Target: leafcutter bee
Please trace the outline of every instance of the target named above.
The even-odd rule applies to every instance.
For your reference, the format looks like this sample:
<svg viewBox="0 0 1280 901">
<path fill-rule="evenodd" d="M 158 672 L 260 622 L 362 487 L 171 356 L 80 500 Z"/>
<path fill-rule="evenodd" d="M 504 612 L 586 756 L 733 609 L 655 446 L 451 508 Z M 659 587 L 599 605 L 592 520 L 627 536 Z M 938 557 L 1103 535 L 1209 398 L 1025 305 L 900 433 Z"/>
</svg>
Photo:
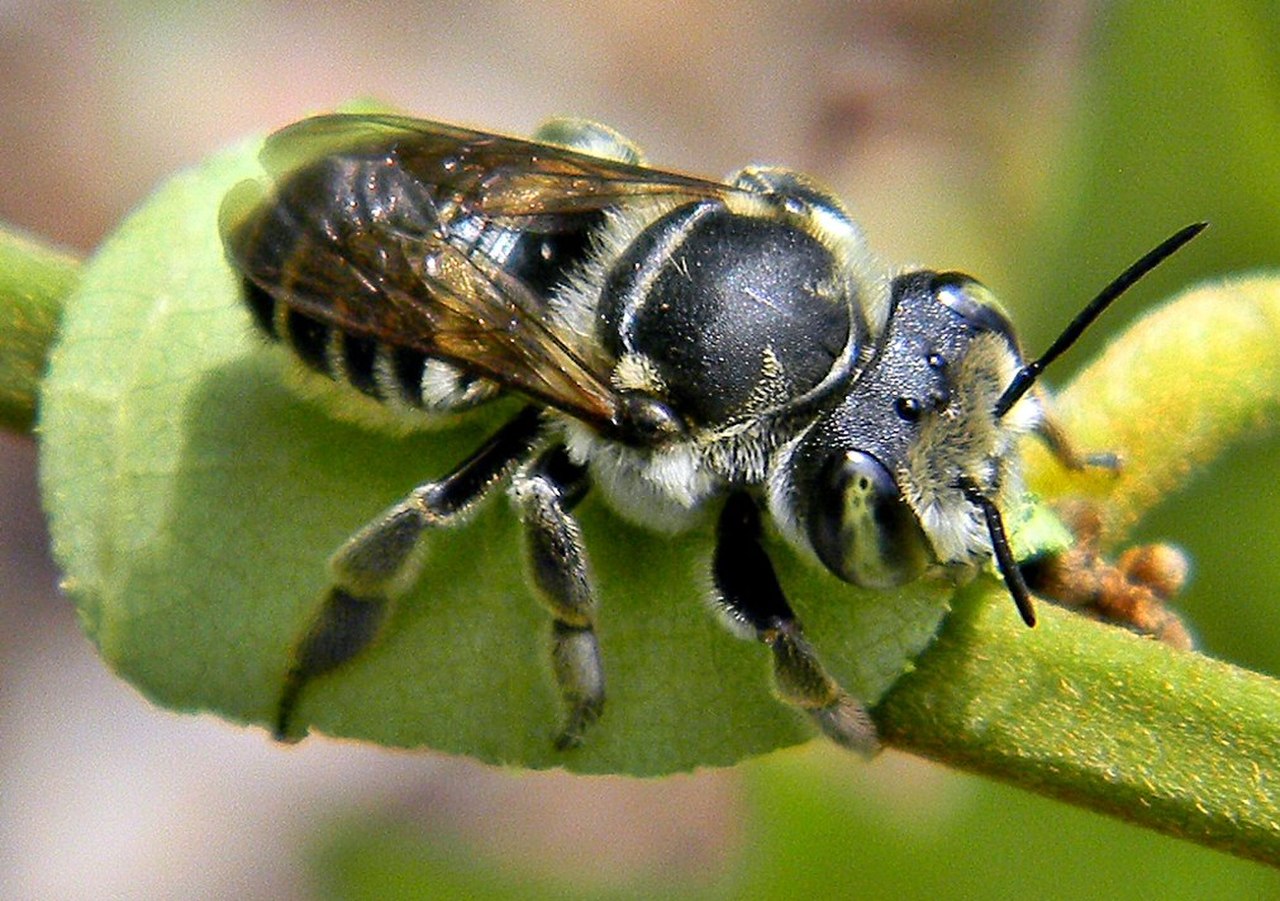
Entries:
<svg viewBox="0 0 1280 901">
<path fill-rule="evenodd" d="M 876 731 L 864 707 L 831 678 L 804 636 L 765 549 L 763 517 L 841 580 L 873 588 L 898 585 L 930 572 L 973 569 L 994 559 L 1027 624 L 1034 622 L 1030 595 L 1004 530 L 1001 512 L 1022 495 L 1016 442 L 1027 432 L 1039 432 L 1069 465 L 1080 463 L 1048 421 L 1035 379 L 1127 285 L 1191 238 L 1201 226 L 1189 226 L 1143 258 L 1086 307 L 1042 358 L 1025 364 L 1013 329 L 987 289 L 956 272 L 894 271 L 877 262 L 845 206 L 811 179 L 788 169 L 752 166 L 721 183 L 648 168 L 632 143 L 597 123 L 556 119 L 529 141 L 391 115 L 332 115 L 305 120 L 270 136 L 261 157 L 272 184 L 245 183 L 230 194 L 221 211 L 225 244 L 257 325 L 308 367 L 392 406 L 429 414 L 459 411 L 509 393 L 527 404 L 452 471 L 417 486 L 335 552 L 329 589 L 315 623 L 299 641 L 278 703 L 277 735 L 292 737 L 294 707 L 307 682 L 357 655 L 377 633 L 390 603 L 415 580 L 424 532 L 454 524 L 503 484 L 524 527 L 530 578 L 552 618 L 551 667 L 567 712 L 556 743 L 574 747 L 604 709 L 604 676 L 594 625 L 596 609 L 586 545 L 572 511 L 592 487 L 624 518 L 672 533 L 706 515 L 719 518 L 711 571 L 716 603 L 736 630 L 770 648 L 778 691 L 838 743 L 866 753 L 876 749 Z"/>
</svg>

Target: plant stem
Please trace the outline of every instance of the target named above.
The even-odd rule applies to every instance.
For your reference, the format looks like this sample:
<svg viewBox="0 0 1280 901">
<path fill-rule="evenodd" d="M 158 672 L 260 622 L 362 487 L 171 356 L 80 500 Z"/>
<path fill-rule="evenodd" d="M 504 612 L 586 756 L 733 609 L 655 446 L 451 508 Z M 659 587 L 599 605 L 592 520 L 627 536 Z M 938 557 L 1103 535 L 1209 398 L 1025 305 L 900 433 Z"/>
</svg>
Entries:
<svg viewBox="0 0 1280 901">
<path fill-rule="evenodd" d="M 1042 625 L 1031 631 L 1022 626 L 1005 594 L 988 585 L 964 592 L 938 640 L 880 704 L 876 717 L 887 740 L 900 748 L 1250 859 L 1280 866 L 1280 681 L 1178 650 L 1046 605 Z"/>
<path fill-rule="evenodd" d="M 63 303 L 78 282 L 80 262 L 70 254 L 0 225 L 0 428 L 29 433 L 34 423 L 39 385 L 60 319 Z"/>
</svg>

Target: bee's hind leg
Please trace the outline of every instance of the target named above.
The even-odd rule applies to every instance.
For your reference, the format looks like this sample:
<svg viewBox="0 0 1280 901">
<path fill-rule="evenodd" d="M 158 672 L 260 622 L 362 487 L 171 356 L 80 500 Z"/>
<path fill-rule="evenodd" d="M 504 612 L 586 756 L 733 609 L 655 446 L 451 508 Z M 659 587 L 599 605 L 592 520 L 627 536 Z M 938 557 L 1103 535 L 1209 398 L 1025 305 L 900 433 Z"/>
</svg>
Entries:
<svg viewBox="0 0 1280 901">
<path fill-rule="evenodd" d="M 732 630 L 763 642 L 772 652 L 776 687 L 782 699 L 808 713 L 827 736 L 843 746 L 870 757 L 880 748 L 875 726 L 862 704 L 846 693 L 826 671 L 802 633 L 802 629 L 784 595 L 771 562 L 761 541 L 761 518 L 755 502 L 748 494 L 731 494 L 721 512 L 713 564 L 713 578 L 720 606 Z"/>
<path fill-rule="evenodd" d="M 605 695 L 603 670 L 594 626 L 596 603 L 589 576 L 587 560 L 580 529 L 571 511 L 586 493 L 589 485 L 585 468 L 572 462 L 563 446 L 555 446 L 513 477 L 511 492 L 525 527 L 530 573 L 540 599 L 552 615 L 552 659 L 554 679 L 567 709 L 567 719 L 555 742 L 561 751 L 579 745 L 586 730 L 598 719 L 603 709 Z"/>
<path fill-rule="evenodd" d="M 478 450 L 443 479 L 421 485 L 348 540 L 330 559 L 332 583 L 308 631 L 294 648 L 292 662 L 277 704 L 274 733 L 278 741 L 296 739 L 291 730 L 294 711 L 303 689 L 314 678 L 331 671 L 366 649 L 378 634 L 391 602 L 412 587 L 421 567 L 420 538 L 427 528 L 449 525 L 478 502 L 507 472 L 530 455 L 538 443 L 540 420 L 538 407 L 527 407 L 502 427 Z"/>
</svg>

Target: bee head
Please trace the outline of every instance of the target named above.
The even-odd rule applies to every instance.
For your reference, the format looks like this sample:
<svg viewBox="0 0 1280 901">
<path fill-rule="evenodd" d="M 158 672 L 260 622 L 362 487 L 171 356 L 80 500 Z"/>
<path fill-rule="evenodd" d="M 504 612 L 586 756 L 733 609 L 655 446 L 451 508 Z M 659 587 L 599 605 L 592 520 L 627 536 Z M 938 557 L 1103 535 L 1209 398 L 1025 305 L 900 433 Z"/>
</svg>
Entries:
<svg viewBox="0 0 1280 901">
<path fill-rule="evenodd" d="M 1202 230 L 1203 223 L 1179 231 L 1124 272 L 1080 312 L 1043 356 L 1024 365 L 1012 327 L 989 291 L 966 275 L 923 271 L 904 274 L 893 282 L 890 316 L 874 353 L 853 379 L 845 396 L 797 439 L 771 482 L 771 501 L 775 515 L 795 542 L 809 547 L 830 571 L 847 582 L 878 589 L 911 581 L 933 564 L 969 564 L 994 556 L 1026 623 L 1035 624 L 1030 595 L 1006 537 L 1001 510 L 1020 491 L 1019 438 L 1042 421 L 1039 399 L 1027 393 L 1046 366 L 1070 346 L 1097 316 L 1135 281 Z"/>
<path fill-rule="evenodd" d="M 1038 405 L 1029 397 L 1004 416 L 995 415 L 996 403 L 1023 366 L 1011 326 L 990 293 L 976 281 L 958 274 L 921 271 L 899 276 L 892 286 L 891 314 L 875 355 L 865 364 L 838 405 L 819 418 L 793 448 L 785 497 L 794 505 L 795 533 L 836 576 L 862 586 L 884 588 L 913 580 L 933 563 L 966 563 L 991 554 L 981 513 L 966 496 L 965 486 L 972 482 L 992 497 L 1015 481 L 1013 442 L 1038 422 Z"/>
</svg>

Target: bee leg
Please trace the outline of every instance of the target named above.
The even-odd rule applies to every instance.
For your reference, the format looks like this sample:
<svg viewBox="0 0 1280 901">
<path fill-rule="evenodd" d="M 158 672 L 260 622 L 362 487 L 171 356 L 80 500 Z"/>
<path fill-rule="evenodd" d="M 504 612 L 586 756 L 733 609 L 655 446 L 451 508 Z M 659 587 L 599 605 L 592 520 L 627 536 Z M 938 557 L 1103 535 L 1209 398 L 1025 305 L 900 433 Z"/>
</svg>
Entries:
<svg viewBox="0 0 1280 901">
<path fill-rule="evenodd" d="M 739 492 L 728 497 L 720 516 L 713 565 L 713 578 L 722 610 L 733 630 L 760 641 L 772 650 L 776 688 L 783 699 L 808 713 L 828 737 L 845 747 L 869 757 L 880 749 L 876 728 L 862 704 L 845 692 L 823 667 L 811 645 L 804 639 L 801 626 L 786 599 L 761 539 L 761 516 L 753 498 Z"/>
<path fill-rule="evenodd" d="M 1115 452 L 1085 453 L 1075 445 L 1050 407 L 1049 399 L 1039 390 L 1037 394 L 1041 402 L 1042 416 L 1036 431 L 1050 451 L 1063 467 L 1072 471 L 1079 471 L 1087 469 L 1099 469 L 1118 472 L 1122 466 L 1119 457 Z"/>
<path fill-rule="evenodd" d="M 427 528 L 448 525 L 478 502 L 506 472 L 530 455 L 539 439 L 540 419 L 538 407 L 528 407 L 521 411 L 457 468 L 441 480 L 421 485 L 348 540 L 330 559 L 332 583 L 308 631 L 296 646 L 276 710 L 275 737 L 282 741 L 291 739 L 291 722 L 299 696 L 311 679 L 331 671 L 363 651 L 377 636 L 391 602 L 410 589 L 421 567 L 420 537 Z"/>
<path fill-rule="evenodd" d="M 514 477 L 511 492 L 526 530 L 529 567 L 538 595 L 553 617 L 551 654 L 554 677 L 568 712 L 566 721 L 555 742 L 560 751 L 579 745 L 587 728 L 599 718 L 604 704 L 604 677 L 594 625 L 596 602 L 590 583 L 586 554 L 578 524 L 570 513 L 589 488 L 585 468 L 572 462 L 563 446 L 555 446 Z"/>
</svg>

